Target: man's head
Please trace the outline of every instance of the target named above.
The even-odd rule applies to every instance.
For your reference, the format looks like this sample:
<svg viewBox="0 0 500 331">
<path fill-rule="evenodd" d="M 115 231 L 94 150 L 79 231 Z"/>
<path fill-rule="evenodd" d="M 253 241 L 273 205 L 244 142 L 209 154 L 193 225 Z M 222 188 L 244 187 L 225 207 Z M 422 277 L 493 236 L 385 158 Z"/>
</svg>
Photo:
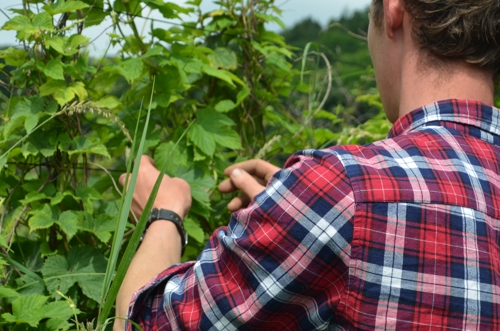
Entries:
<svg viewBox="0 0 500 331">
<path fill-rule="evenodd" d="M 439 100 L 454 98 L 468 98 L 492 104 L 493 94 L 493 77 L 500 78 L 500 0 L 372 0 L 371 19 L 368 35 L 368 43 L 374 66 L 377 83 L 388 119 L 393 123 L 401 116 L 422 105 Z"/>
<path fill-rule="evenodd" d="M 415 40 L 426 54 L 441 62 L 451 60 L 464 61 L 490 72 L 497 76 L 500 72 L 500 0 L 402 0 L 406 10 L 412 18 L 413 32 Z M 372 0 L 372 18 L 376 27 L 381 29 L 384 12 L 384 0 Z"/>
</svg>

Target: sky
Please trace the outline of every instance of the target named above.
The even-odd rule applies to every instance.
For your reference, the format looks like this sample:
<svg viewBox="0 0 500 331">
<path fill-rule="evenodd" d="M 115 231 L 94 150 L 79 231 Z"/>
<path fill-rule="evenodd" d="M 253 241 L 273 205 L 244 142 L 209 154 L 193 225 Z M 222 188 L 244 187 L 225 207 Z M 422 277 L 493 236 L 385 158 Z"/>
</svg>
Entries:
<svg viewBox="0 0 500 331">
<path fill-rule="evenodd" d="M 282 10 L 282 20 L 287 27 L 291 27 L 296 23 L 308 17 L 312 18 L 324 26 L 328 23 L 330 19 L 340 17 L 342 13 L 364 8 L 370 4 L 371 0 L 275 0 L 275 4 Z M 93 42 L 91 52 L 103 52 L 105 48 L 106 33 L 105 28 L 111 24 L 102 23 L 101 26 L 87 30 L 86 35 L 92 39 L 103 32 L 102 37 Z M 10 15 L 14 15 L 8 10 L 14 8 L 21 8 L 22 0 L 0 0 L 0 27 L 4 25 Z M 15 37 L 15 33 L 11 31 L 0 31 L 0 45 L 16 45 L 17 41 Z M 202 10 L 207 11 L 216 9 L 219 7 L 214 4 L 214 0 L 202 0 Z M 183 4 L 186 0 L 171 0 L 168 2 L 173 2 L 179 4 Z M 274 30 L 280 30 L 277 25 L 268 27 Z M 137 25 L 141 26 L 139 21 Z"/>
</svg>

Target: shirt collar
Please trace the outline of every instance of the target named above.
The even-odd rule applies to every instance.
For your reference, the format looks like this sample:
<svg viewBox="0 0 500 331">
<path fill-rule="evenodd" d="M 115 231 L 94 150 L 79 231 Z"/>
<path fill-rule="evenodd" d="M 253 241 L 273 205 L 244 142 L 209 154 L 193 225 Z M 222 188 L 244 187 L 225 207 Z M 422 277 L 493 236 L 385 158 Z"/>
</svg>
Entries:
<svg viewBox="0 0 500 331">
<path fill-rule="evenodd" d="M 474 126 L 498 136 L 500 136 L 500 109 L 476 101 L 451 99 L 432 103 L 417 109 L 398 119 L 394 124 L 388 136 L 390 138 L 401 135 L 414 131 L 423 126 L 428 125 L 432 122 L 441 122 L 440 125 L 446 126 L 446 122 L 451 122 L 465 126 Z"/>
</svg>

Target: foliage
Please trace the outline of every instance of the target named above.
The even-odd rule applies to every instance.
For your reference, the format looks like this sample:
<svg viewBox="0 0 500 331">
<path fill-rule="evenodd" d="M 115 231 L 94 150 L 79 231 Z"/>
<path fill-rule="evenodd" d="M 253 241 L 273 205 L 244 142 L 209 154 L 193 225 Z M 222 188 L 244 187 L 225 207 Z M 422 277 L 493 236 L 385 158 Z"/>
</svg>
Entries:
<svg viewBox="0 0 500 331">
<path fill-rule="evenodd" d="M 184 222 L 191 241 L 183 258 L 194 260 L 211 233 L 230 218 L 225 206 L 231 197 L 221 195 L 215 188 L 226 166 L 235 161 L 255 157 L 271 159 L 282 165 L 287 156 L 297 150 L 349 142 L 359 143 L 381 138 L 388 131 L 385 119 L 380 115 L 372 122 L 347 122 L 345 113 L 355 118 L 354 108 L 367 107 L 367 112 L 381 114 L 381 105 L 375 92 L 354 83 L 348 87 L 342 82 L 341 67 L 316 43 L 312 43 L 296 56 L 281 35 L 266 29 L 265 22 L 280 22 L 280 10 L 269 0 L 254 2 L 249 7 L 244 0 L 221 0 L 220 9 L 207 13 L 200 12 L 198 0 L 189 1 L 185 7 L 162 1 L 138 0 L 109 2 L 88 0 L 23 1 L 23 10 L 12 10 L 12 17 L 2 28 L 15 31 L 23 47 L 0 50 L 1 69 L 6 78 L 0 102 L 0 276 L 3 285 L 0 289 L 0 330 L 41 330 L 96 329 L 105 327 L 120 278 L 138 241 L 145 217 L 141 218 L 133 235 L 135 224 L 126 220 L 130 206 L 130 195 L 124 196 L 116 184 L 118 175 L 131 169 L 131 159 L 147 151 L 169 175 L 184 178 L 191 186 L 194 206 Z M 99 24 L 110 17 L 113 27 L 109 42 L 121 50 L 118 57 L 91 59 L 87 50 L 91 42 L 83 33 L 88 27 Z M 165 20 L 184 18 L 183 24 L 160 29 L 151 18 L 149 34 L 144 37 L 136 25 L 136 18 L 151 10 L 159 12 Z M 349 103 L 330 101 L 332 91 L 349 95 Z M 371 78 L 371 69 L 367 63 L 361 74 Z M 116 273 L 117 260 L 122 260 Z M 355 81 L 354 73 L 346 72 Z"/>
</svg>

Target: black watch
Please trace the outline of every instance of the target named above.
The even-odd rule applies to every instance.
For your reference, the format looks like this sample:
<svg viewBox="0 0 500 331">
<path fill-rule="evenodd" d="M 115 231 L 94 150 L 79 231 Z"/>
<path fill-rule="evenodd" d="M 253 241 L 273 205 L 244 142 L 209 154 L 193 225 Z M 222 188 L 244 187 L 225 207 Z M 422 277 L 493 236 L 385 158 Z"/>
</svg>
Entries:
<svg viewBox="0 0 500 331">
<path fill-rule="evenodd" d="M 144 234 L 149 227 L 154 221 L 161 220 L 165 220 L 170 221 L 174 223 L 181 237 L 181 255 L 183 255 L 186 247 L 188 243 L 188 237 L 187 233 L 184 228 L 182 218 L 176 213 L 172 211 L 163 209 L 154 208 L 151 212 L 145 227 Z"/>
</svg>

